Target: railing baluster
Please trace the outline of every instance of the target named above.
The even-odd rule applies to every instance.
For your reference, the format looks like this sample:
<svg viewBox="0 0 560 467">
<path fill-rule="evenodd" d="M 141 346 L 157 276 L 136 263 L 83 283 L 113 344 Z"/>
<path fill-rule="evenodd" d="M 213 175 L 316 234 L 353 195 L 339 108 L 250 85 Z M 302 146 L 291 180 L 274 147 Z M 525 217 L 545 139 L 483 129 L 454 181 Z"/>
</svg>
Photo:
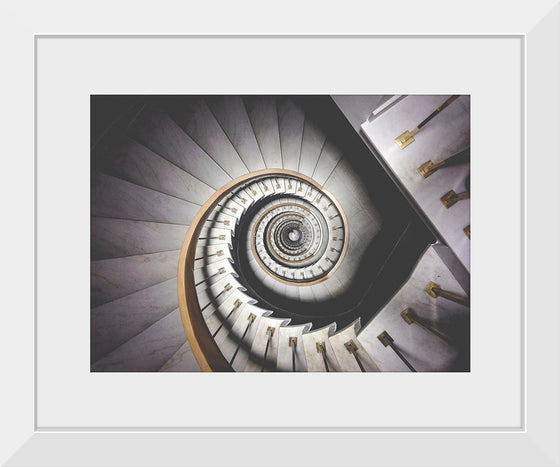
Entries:
<svg viewBox="0 0 560 467">
<path fill-rule="evenodd" d="M 215 256 L 219 256 L 217 257 L 223 256 L 224 252 L 223 250 L 220 250 L 216 252 L 216 253 L 200 257 L 196 258 L 195 257 L 195 261 L 200 260 L 205 258 L 209 258 Z"/>
<path fill-rule="evenodd" d="M 408 308 L 401 312 L 401 316 L 406 323 L 410 325 L 414 323 L 418 324 L 422 328 L 431 333 L 449 345 L 454 345 L 450 342 L 449 338 L 427 324 L 422 318 L 418 317 L 414 311 Z"/>
<path fill-rule="evenodd" d="M 207 219 L 206 222 L 218 223 L 222 223 L 227 226 L 230 226 L 230 221 L 228 220 L 223 220 L 211 219 Z"/>
<path fill-rule="evenodd" d="M 297 337 L 289 337 L 289 345 L 292 349 L 292 371 L 295 372 L 296 370 L 296 353 L 297 341 Z"/>
<path fill-rule="evenodd" d="M 353 355 L 361 371 L 361 372 L 365 372 L 365 370 L 359 357 L 357 353 L 358 349 L 358 348 L 354 341 L 351 338 L 351 340 L 345 343 L 344 345 L 348 352 Z"/>
<path fill-rule="evenodd" d="M 394 344 L 394 339 L 386 332 L 388 331 L 384 331 L 377 337 L 385 347 L 390 346 L 391 348 L 401 360 L 412 372 L 417 372 L 414 368 L 402 354 Z"/>
<path fill-rule="evenodd" d="M 238 309 L 241 304 L 241 302 L 239 299 L 235 299 L 234 305 L 232 309 L 221 323 L 217 330 L 212 334 L 212 338 L 214 338 L 218 333 L 236 309 Z"/>
<path fill-rule="evenodd" d="M 197 286 L 207 281 L 220 274 L 224 274 L 226 271 L 227 270 L 223 267 L 220 267 L 217 272 L 210 276 L 197 283 L 195 283 L 195 286 Z"/>
<path fill-rule="evenodd" d="M 441 168 L 444 167 L 456 165 L 470 161 L 470 148 L 468 148 L 443 160 L 437 163 L 434 163 L 430 160 L 423 164 L 417 169 L 423 178 L 427 178 Z"/>
<path fill-rule="evenodd" d="M 275 329 L 274 328 L 269 326 L 266 331 L 267 337 L 267 341 L 264 354 L 262 366 L 261 368 L 261 372 L 264 372 L 264 368 L 265 370 L 267 356 L 271 341 Z"/>
<path fill-rule="evenodd" d="M 470 191 L 460 192 L 462 193 L 457 193 L 453 190 L 450 191 L 443 195 L 440 199 L 443 204 L 447 208 L 449 208 L 461 200 L 465 200 L 470 198 Z"/>
<path fill-rule="evenodd" d="M 317 352 L 322 354 L 322 356 L 326 372 L 330 372 L 326 355 L 326 350 L 325 343 L 323 342 L 317 342 L 316 344 Z"/>
<path fill-rule="evenodd" d="M 213 300 L 210 300 L 209 303 L 202 308 L 201 307 L 201 312 L 205 310 L 212 302 L 217 300 L 223 293 L 232 289 L 232 285 L 229 283 L 227 284 L 226 284 L 221 292 L 216 295 Z"/>
<path fill-rule="evenodd" d="M 446 108 L 452 102 L 460 96 L 454 95 L 448 99 L 439 107 L 435 110 L 412 130 L 410 131 L 406 131 L 394 139 L 401 149 L 403 149 L 416 140 L 412 137 L 419 132 L 421 128 L 425 125 L 432 119 L 440 112 Z"/>
<path fill-rule="evenodd" d="M 469 307 L 470 302 L 469 298 L 461 296 L 445 290 L 441 289 L 439 285 L 433 282 L 429 282 L 425 289 L 428 294 L 434 298 L 441 297 L 445 298 L 456 303 L 464 305 Z"/>
<path fill-rule="evenodd" d="M 254 322 L 257 316 L 252 313 L 250 313 L 248 317 L 249 322 L 241 338 L 233 355 L 230 361 L 229 362 L 230 365 L 233 365 L 233 363 L 237 355 L 241 345 L 245 337 L 251 326 Z"/>
</svg>

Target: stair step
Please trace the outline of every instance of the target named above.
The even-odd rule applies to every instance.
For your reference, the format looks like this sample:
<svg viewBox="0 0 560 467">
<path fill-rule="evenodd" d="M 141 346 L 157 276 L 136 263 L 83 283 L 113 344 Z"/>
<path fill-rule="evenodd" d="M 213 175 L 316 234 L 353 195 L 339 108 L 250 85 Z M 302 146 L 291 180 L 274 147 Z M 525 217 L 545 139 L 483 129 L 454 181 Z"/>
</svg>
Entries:
<svg viewBox="0 0 560 467">
<path fill-rule="evenodd" d="M 235 195 L 232 196 L 232 199 L 246 210 L 247 209 L 254 204 L 255 201 L 253 197 L 248 194 L 243 188 L 239 188 L 241 189 L 236 190 Z"/>
<path fill-rule="evenodd" d="M 295 372 L 307 372 L 307 363 L 302 338 L 302 334 L 307 333 L 311 328 L 311 323 L 307 323 L 302 325 L 280 327 L 278 331 L 279 335 L 278 347 L 277 370 L 279 371 L 290 372 L 294 371 L 294 364 L 293 349 L 290 345 L 290 339 L 295 339 Z"/>
<path fill-rule="evenodd" d="M 157 321 L 178 307 L 177 290 L 177 281 L 175 277 L 91 309 L 90 320 L 91 337 L 90 344 L 90 351 L 91 361 L 95 362 Z"/>
<path fill-rule="evenodd" d="M 203 283 L 210 284 L 214 283 L 226 274 L 231 274 L 236 277 L 237 277 L 231 261 L 228 259 L 225 259 L 209 264 L 201 268 L 195 269 L 193 270 L 194 282 L 197 286 Z"/>
<path fill-rule="evenodd" d="M 248 169 L 231 143 L 222 129 L 203 98 L 199 97 L 191 97 L 181 100 L 170 109 L 170 114 L 177 123 L 231 178 L 236 178 L 248 173 Z"/>
<path fill-rule="evenodd" d="M 123 134 L 114 131 L 96 146 L 95 152 L 92 156 L 92 161 L 96 169 L 104 173 L 193 203 L 203 205 L 209 197 L 213 195 L 215 190 L 181 168 L 137 142 Z"/>
<path fill-rule="evenodd" d="M 341 150 L 331 141 L 327 140 L 324 146 L 316 166 L 313 177 L 320 185 L 324 185 L 327 180 L 335 168 L 342 156 Z"/>
<path fill-rule="evenodd" d="M 278 124 L 278 115 L 274 98 L 269 96 L 253 96 L 244 98 L 245 105 L 257 140 L 267 168 L 282 168 L 282 160 Z"/>
<path fill-rule="evenodd" d="M 244 303 L 240 305 L 238 304 L 242 302 L 235 302 L 226 308 L 227 307 L 220 307 L 219 316 L 216 312 L 212 316 L 213 320 L 219 319 L 219 325 L 212 324 L 213 329 L 212 334 L 215 343 L 221 348 L 226 339 L 236 337 L 231 332 L 236 321 L 241 315 L 248 316 L 248 314 L 243 313 L 243 309 L 248 305 Z"/>
<path fill-rule="evenodd" d="M 256 334 L 251 347 L 251 356 L 245 367 L 245 371 L 254 372 L 261 372 L 263 365 L 263 361 L 266 351 L 266 366 L 265 371 L 275 371 L 278 349 L 278 329 L 282 326 L 289 325 L 290 319 L 267 317 L 262 317 L 258 325 Z M 266 350 L 269 339 L 268 329 L 274 330 L 268 346 L 268 351 Z"/>
<path fill-rule="evenodd" d="M 285 285 L 285 291 L 284 296 L 285 296 L 294 300 L 298 300 L 299 298 L 299 286 L 287 284 L 283 284 Z"/>
<path fill-rule="evenodd" d="M 258 326 L 260 321 L 263 316 L 268 316 L 273 312 L 250 304 L 246 304 L 241 311 L 227 337 L 220 346 L 223 355 L 229 362 L 235 356 L 232 366 L 235 371 L 243 371 L 249 358 L 249 351 L 255 338 Z M 247 331 L 248 320 L 251 313 L 256 317 Z M 246 330 L 247 332 L 242 342 L 241 340 Z"/>
<path fill-rule="evenodd" d="M 167 280 L 176 277 L 180 250 L 156 253 L 95 261 L 90 263 L 91 275 L 91 306 L 95 307 L 138 291 Z"/>
<path fill-rule="evenodd" d="M 188 342 L 185 342 L 159 370 L 161 372 L 201 372 L 200 366 L 198 364 Z"/>
<path fill-rule="evenodd" d="M 231 249 L 232 245 L 232 232 L 230 229 L 226 229 L 217 227 L 209 227 L 205 226 L 207 227 L 203 227 L 199 235 L 197 246 L 210 245 L 228 245 Z"/>
<path fill-rule="evenodd" d="M 332 296 L 329 291 L 325 284 L 325 281 L 312 285 L 310 288 L 314 296 L 315 302 L 326 302 L 332 299 Z"/>
<path fill-rule="evenodd" d="M 377 203 L 372 197 L 372 192 L 367 186 L 363 179 L 363 175 L 359 173 L 359 170 L 355 167 L 346 159 L 342 159 L 332 172 L 328 179 L 324 184 L 324 188 L 333 194 L 333 195 L 341 205 L 346 215 L 349 219 L 357 213 L 362 211 L 377 212 L 375 206 Z"/>
<path fill-rule="evenodd" d="M 199 246 L 197 245 L 195 255 L 195 259 L 193 268 L 196 269 L 202 268 L 212 263 L 220 261 L 225 259 L 233 261 L 231 254 L 231 248 L 227 245 L 203 245 Z"/>
<path fill-rule="evenodd" d="M 200 208 L 198 205 L 146 188 L 92 170 L 91 187 L 91 215 L 99 217 L 106 217 L 155 222 L 189 225 Z"/>
<path fill-rule="evenodd" d="M 299 300 L 304 303 L 315 303 L 316 301 L 315 296 L 311 290 L 311 286 L 303 285 L 298 287 L 299 291 Z"/>
<path fill-rule="evenodd" d="M 320 155 L 326 140 L 326 136 L 316 123 L 306 117 L 303 133 L 300 161 L 298 171 L 310 177 L 312 177 Z"/>
<path fill-rule="evenodd" d="M 229 197 L 222 200 L 216 208 L 218 210 L 235 218 L 237 223 L 241 218 L 245 210 L 243 203 L 239 203 L 230 197 Z"/>
<path fill-rule="evenodd" d="M 262 179 L 255 182 L 256 185 L 260 187 L 261 191 L 265 197 L 271 195 L 275 193 L 272 182 L 269 178 L 265 178 L 267 179 Z"/>
<path fill-rule="evenodd" d="M 348 372 L 360 372 L 362 371 L 354 355 L 346 348 L 345 344 L 352 342 L 357 350 L 354 350 L 363 368 L 367 372 L 378 372 L 379 368 L 367 351 L 359 341 L 357 337 L 360 327 L 360 319 L 358 318 L 352 323 L 329 338 L 329 340 L 337 358 L 341 371 Z"/>
<path fill-rule="evenodd" d="M 237 218 L 229 214 L 224 213 L 219 206 L 215 206 L 217 207 L 211 212 L 206 221 L 205 224 L 206 227 L 213 227 L 227 229 L 231 230 L 233 235 L 235 228 L 237 224 Z"/>
<path fill-rule="evenodd" d="M 279 98 L 277 102 L 278 112 L 278 123 L 283 164 L 284 169 L 296 171 L 298 170 L 302 141 L 302 139 L 305 117 L 303 109 L 291 99 L 285 98 Z"/>
<path fill-rule="evenodd" d="M 211 303 L 218 304 L 222 303 L 234 290 L 238 290 L 245 291 L 246 289 L 230 274 L 221 278 L 209 286 L 205 282 L 196 288 L 196 291 L 200 308 L 203 309 Z"/>
<path fill-rule="evenodd" d="M 251 198 L 255 201 L 257 201 L 263 198 L 264 194 L 260 188 L 257 182 L 251 182 L 243 188 L 243 190 L 247 196 Z"/>
<path fill-rule="evenodd" d="M 181 249 L 188 227 L 182 225 L 109 218 L 97 217 L 91 217 L 91 261 L 96 260 L 114 258 L 126 256 L 146 254 Z"/>
<path fill-rule="evenodd" d="M 213 333 L 220 325 L 224 317 L 230 312 L 237 300 L 243 304 L 254 304 L 258 302 L 252 298 L 245 294 L 242 289 L 233 289 L 225 299 L 210 304 L 201 312 L 211 333 Z M 216 316 L 212 316 L 217 312 Z"/>
<path fill-rule="evenodd" d="M 341 371 L 335 354 L 330 343 L 329 338 L 336 331 L 336 323 L 333 323 L 324 327 L 307 333 L 302 335 L 305 352 L 308 371 L 313 372 L 325 372 L 326 370 L 322 354 L 317 350 L 317 344 L 323 343 L 325 347 L 325 353 L 330 373 L 331 372 Z"/>
<path fill-rule="evenodd" d="M 241 96 L 212 96 L 206 99 L 209 107 L 224 131 L 249 170 L 254 171 L 261 170 L 266 168 L 263 157 L 261 153 L 244 104 Z"/>
<path fill-rule="evenodd" d="M 91 371 L 118 372 L 149 372 L 158 371 L 176 352 L 186 341 L 179 310 L 177 308 L 139 334 L 127 341 L 105 357 L 91 365 Z"/>
<path fill-rule="evenodd" d="M 173 163 L 211 187 L 217 189 L 231 181 L 231 177 L 178 126 L 169 115 L 161 110 L 147 105 L 129 127 L 127 133 L 135 140 Z"/>
</svg>

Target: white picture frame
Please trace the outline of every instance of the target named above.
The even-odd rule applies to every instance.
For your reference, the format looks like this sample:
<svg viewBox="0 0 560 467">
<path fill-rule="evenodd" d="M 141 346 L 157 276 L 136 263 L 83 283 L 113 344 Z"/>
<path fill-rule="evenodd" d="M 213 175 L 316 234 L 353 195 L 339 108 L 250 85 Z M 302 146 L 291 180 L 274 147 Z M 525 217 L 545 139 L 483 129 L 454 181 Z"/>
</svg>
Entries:
<svg viewBox="0 0 560 467">
<path fill-rule="evenodd" d="M 62 19 L 57 12 L 38 2 L 6 8 L 4 38 L 8 61 L 2 81 L 8 103 L 3 116 L 3 127 L 11 130 L 7 137 L 8 175 L 2 188 L 7 226 L 2 234 L 9 265 L 3 272 L 3 284 L 9 284 L 0 350 L 4 372 L 0 401 L 2 418 L 0 460 L 7 465 L 322 465 L 560 465 L 560 379 L 558 307 L 560 215 L 558 178 L 560 145 L 555 135 L 560 125 L 560 3 L 553 1 L 515 7 L 505 2 L 488 2 L 457 14 L 444 2 L 404 2 L 380 6 L 344 5 L 344 11 L 321 15 L 322 24 L 310 34 L 298 33 L 318 18 L 315 10 L 298 5 L 299 16 L 290 32 L 274 35 L 256 34 L 258 19 L 228 5 L 183 6 L 174 17 L 154 15 L 150 7 L 138 16 L 138 25 L 122 26 L 130 11 L 123 5 L 111 7 L 111 17 L 97 11 L 85 18 L 77 11 Z M 368 392 L 353 375 L 336 375 L 337 394 L 352 395 L 348 404 L 321 398 L 323 375 L 295 395 L 309 405 L 319 400 L 324 411 L 308 409 L 314 420 L 306 425 L 295 400 L 266 423 L 244 425 L 235 422 L 244 416 L 257 421 L 254 405 L 244 404 L 223 418 L 231 423 L 149 424 L 150 416 L 157 417 L 159 400 L 144 400 L 145 418 L 140 411 L 123 413 L 118 422 L 104 424 L 105 417 L 73 376 L 81 361 L 79 351 L 66 369 L 67 376 L 49 382 L 38 368 L 52 365 L 53 354 L 42 352 L 44 341 L 61 338 L 61 324 L 41 283 L 47 283 L 49 269 L 59 280 L 65 313 L 71 304 L 89 301 L 89 281 L 84 284 L 63 268 L 73 260 L 62 257 L 48 268 L 38 265 L 34 250 L 45 252 L 45 240 L 58 249 L 60 240 L 45 232 L 43 212 L 64 213 L 48 204 L 43 180 L 52 180 L 52 199 L 65 199 L 65 193 L 81 193 L 80 201 L 86 200 L 89 187 L 46 161 L 42 144 L 52 144 L 40 129 L 49 118 L 63 121 L 64 114 L 57 113 L 55 104 L 72 98 L 64 95 L 48 95 L 48 113 L 38 111 L 44 74 L 80 77 L 80 57 L 68 52 L 82 49 L 85 57 L 93 56 L 98 44 L 118 39 L 123 49 L 113 50 L 115 69 L 124 77 L 122 50 L 130 50 L 136 60 L 156 56 L 152 50 L 139 55 L 137 45 L 159 37 L 167 39 L 193 39 L 199 44 L 219 40 L 235 41 L 241 52 L 256 41 L 275 40 L 282 51 L 290 41 L 313 41 L 318 51 L 328 57 L 326 45 L 346 40 L 356 44 L 381 39 L 387 44 L 415 40 L 417 45 L 392 63 L 381 59 L 378 67 L 398 67 L 400 77 L 394 88 L 370 86 L 379 94 L 429 92 L 417 75 L 442 75 L 444 69 L 408 69 L 435 44 L 450 39 L 464 42 L 466 48 L 482 40 L 516 44 L 517 56 L 486 57 L 497 69 L 475 71 L 498 74 L 500 69 L 518 63 L 520 126 L 507 132 L 495 131 L 495 140 L 503 146 L 513 145 L 520 150 L 515 169 L 504 166 L 504 187 L 510 174 L 521 174 L 513 183 L 519 195 L 513 199 L 485 181 L 478 186 L 488 203 L 509 202 L 519 207 L 510 221 L 522 228 L 510 245 L 504 236 L 500 254 L 508 251 L 519 260 L 521 285 L 496 282 L 503 303 L 516 302 L 521 314 L 507 314 L 508 308 L 485 328 L 480 314 L 473 317 L 473 333 L 473 353 L 477 348 L 496 349 L 509 332 L 507 323 L 519 317 L 518 354 L 510 360 L 521 364 L 510 376 L 519 375 L 520 387 L 510 388 L 519 411 L 510 415 L 511 404 L 505 404 L 501 415 L 484 423 L 453 423 L 453 414 L 446 420 L 429 407 L 417 410 L 422 401 L 410 379 L 403 379 L 400 404 L 383 402 L 378 413 L 368 411 L 358 415 L 320 418 L 320 414 L 358 410 Z M 349 74 L 332 89 L 333 81 L 288 80 L 280 90 L 287 93 L 363 93 L 365 80 L 376 77 Z M 187 93 L 188 87 L 178 87 L 164 76 L 149 89 L 140 78 L 112 88 L 96 87 L 91 93 Z M 90 244 L 82 226 L 74 231 L 67 221 L 62 230 L 74 256 L 80 257 L 82 246 Z M 80 129 L 67 137 L 82 142 L 76 151 L 87 155 L 89 126 L 82 116 L 67 124 Z M 169 405 L 162 405 L 163 411 L 191 409 L 194 420 L 203 420 L 204 413 L 195 413 L 201 403 L 172 397 Z M 248 85 L 232 84 L 231 93 L 265 93 L 276 86 L 246 80 Z M 406 420 L 406 414 L 415 411 L 427 421 L 419 424 L 368 424 L 372 418 Z M 76 328 L 68 323 L 68 335 L 86 330 L 90 311 L 77 306 Z M 41 61 L 53 39 L 60 45 L 64 60 Z M 112 384 L 111 375 L 99 375 L 87 381 L 101 391 Z M 480 380 L 473 405 L 500 406 L 499 400 L 485 400 Z M 274 30 L 281 30 L 294 10 L 287 8 L 276 17 Z M 198 16 L 206 18 L 183 34 L 182 18 Z M 84 218 L 81 203 L 67 200 L 77 224 Z M 100 415 L 96 422 L 80 423 L 88 404 Z M 497 373 L 495 381 L 483 372 L 489 395 L 493 384 L 507 400 Z M 185 382 L 173 375 L 156 375 L 165 387 Z M 264 381 L 237 379 L 239 394 Z M 466 78 L 431 92 L 462 91 Z M 131 375 L 128 384 L 149 386 L 148 375 Z M 508 266 L 501 257 L 496 275 L 507 277 Z M 487 116 L 486 126 L 501 128 L 496 114 Z M 433 380 L 424 387 L 438 391 L 446 381 Z M 63 397 L 44 396 L 46 390 L 58 386 Z M 484 164 L 473 157 L 473 171 L 484 174 Z M 71 406 L 67 394 L 74 393 L 84 406 Z M 277 379 L 274 384 L 286 393 L 292 386 Z M 223 72 L 221 91 L 227 91 L 228 72 Z M 486 284 L 484 297 L 490 299 L 494 284 Z M 376 33 L 368 33 L 373 20 L 380 21 Z M 453 394 L 441 392 L 440 399 L 453 402 Z M 504 213 L 502 235 L 510 226 Z M 472 106 L 491 104 L 478 102 L 474 92 Z M 77 49 L 64 48 L 83 40 Z M 100 28 L 100 19 L 108 19 L 108 25 Z M 503 380 L 509 384 L 509 374 L 504 370 Z M 473 148 L 480 136 L 473 132 Z M 215 11 L 221 11 L 221 20 L 216 22 Z M 473 220 L 476 204 L 473 184 Z M 219 385 L 229 384 L 221 374 Z M 166 67 L 164 58 L 154 66 Z M 75 31 L 96 31 L 90 36 Z M 354 59 L 369 60 L 367 53 Z M 471 374 L 477 375 L 476 358 Z M 87 102 L 76 103 L 86 109 Z"/>
</svg>

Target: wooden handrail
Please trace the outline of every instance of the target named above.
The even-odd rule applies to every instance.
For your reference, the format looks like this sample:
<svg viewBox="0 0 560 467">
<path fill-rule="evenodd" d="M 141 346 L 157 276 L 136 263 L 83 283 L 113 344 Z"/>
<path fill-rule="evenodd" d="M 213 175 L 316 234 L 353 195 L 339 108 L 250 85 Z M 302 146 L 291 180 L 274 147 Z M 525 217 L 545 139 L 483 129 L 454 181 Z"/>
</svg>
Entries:
<svg viewBox="0 0 560 467">
<path fill-rule="evenodd" d="M 202 314 L 197 296 L 193 273 L 196 248 L 200 233 L 209 215 L 219 202 L 234 189 L 254 179 L 273 175 L 290 176 L 307 182 L 323 193 L 323 187 L 309 177 L 294 171 L 283 169 L 265 169 L 246 174 L 233 180 L 215 192 L 201 208 L 195 216 L 191 223 L 184 240 L 179 259 L 178 270 L 178 297 L 181 316 L 186 335 L 193 353 L 201 369 L 206 372 L 216 372 L 233 371 L 232 367 L 222 354 L 219 348 L 213 339 Z M 331 195 L 327 193 L 333 202 L 337 203 Z M 346 233 L 345 250 L 348 243 Z"/>
</svg>

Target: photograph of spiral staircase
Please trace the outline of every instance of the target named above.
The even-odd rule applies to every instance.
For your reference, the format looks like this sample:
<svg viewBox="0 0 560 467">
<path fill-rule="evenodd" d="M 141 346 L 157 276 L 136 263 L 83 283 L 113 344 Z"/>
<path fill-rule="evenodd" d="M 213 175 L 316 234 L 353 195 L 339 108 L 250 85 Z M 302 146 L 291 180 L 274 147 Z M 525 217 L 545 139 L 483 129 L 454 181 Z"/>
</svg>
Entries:
<svg viewBox="0 0 560 467">
<path fill-rule="evenodd" d="M 91 97 L 91 372 L 194 372 L 201 371 L 270 372 L 470 372 L 470 96 L 380 96 L 276 95 L 151 96 L 95 95 Z"/>
</svg>

